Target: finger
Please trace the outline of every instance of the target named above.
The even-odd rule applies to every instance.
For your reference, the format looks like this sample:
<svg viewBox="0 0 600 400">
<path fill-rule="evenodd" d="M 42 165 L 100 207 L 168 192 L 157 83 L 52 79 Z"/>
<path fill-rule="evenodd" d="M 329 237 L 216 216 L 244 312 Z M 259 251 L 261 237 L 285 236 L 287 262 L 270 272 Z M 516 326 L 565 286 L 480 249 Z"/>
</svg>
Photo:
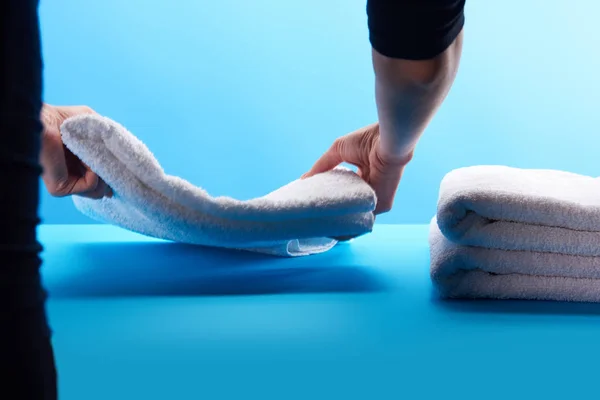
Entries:
<svg viewBox="0 0 600 400">
<path fill-rule="evenodd" d="M 91 193 L 95 191 L 99 187 L 101 180 L 98 175 L 91 170 L 87 168 L 82 176 L 74 178 L 75 180 L 71 190 L 69 194 L 78 194 Z"/>
<path fill-rule="evenodd" d="M 113 191 L 104 180 L 98 177 L 98 183 L 96 189 L 92 193 L 93 196 L 100 196 L 98 197 L 92 197 L 97 198 L 107 197 L 109 198 L 113 196 Z M 89 166 L 82 161 L 81 164 L 86 172 L 93 173 L 93 172 Z M 89 197 L 91 196 L 86 196 Z"/>
<path fill-rule="evenodd" d="M 344 162 L 364 169 L 364 166 L 368 165 L 368 154 L 369 148 L 363 140 L 363 135 L 362 129 L 337 139 L 329 149 L 313 166 L 310 171 L 302 177 L 307 177 L 332 170 L 340 164 Z"/>
<path fill-rule="evenodd" d="M 400 176 L 395 177 L 388 174 L 385 175 L 376 174 L 372 175 L 370 183 L 376 193 L 377 199 L 376 207 L 373 214 L 377 215 L 388 212 L 392 209 L 395 197 L 399 184 Z"/>
<path fill-rule="evenodd" d="M 87 106 L 60 106 L 62 107 L 58 107 L 58 111 L 60 112 L 62 117 L 65 119 L 74 116 L 84 114 L 96 114 L 96 112 L 91 108 Z"/>
<path fill-rule="evenodd" d="M 369 182 L 370 169 L 369 169 L 368 165 L 364 165 L 366 166 L 359 167 L 357 171 L 357 175 L 364 180 L 368 182 Z"/>
<path fill-rule="evenodd" d="M 74 193 L 83 197 L 94 199 L 109 198 L 113 197 L 114 194 L 112 189 L 108 185 L 105 181 L 98 177 L 98 182 L 95 188 L 91 190 L 86 192 Z"/>
<path fill-rule="evenodd" d="M 71 189 L 72 184 L 69 180 L 69 174 L 62 143 L 56 136 L 46 135 L 42 143 L 42 150 L 40 154 L 40 161 L 43 168 L 42 177 L 48 189 L 52 195 L 57 196 L 66 195 Z"/>
<path fill-rule="evenodd" d="M 394 201 L 404 168 L 402 166 L 397 168 L 386 168 L 385 172 L 377 168 L 372 170 L 370 177 L 370 183 L 377 196 L 377 203 L 373 214 L 377 215 L 388 212 L 392 209 Z"/>
<path fill-rule="evenodd" d="M 96 188 L 90 192 L 86 192 L 78 194 L 79 196 L 94 199 L 100 199 L 106 197 L 111 197 L 112 193 L 109 188 L 107 184 L 101 179 L 100 179 Z M 111 195 L 108 195 L 108 193 L 111 193 Z"/>
<path fill-rule="evenodd" d="M 326 172 L 333 169 L 343 162 L 342 156 L 340 150 L 342 146 L 339 139 L 334 142 L 334 143 L 317 161 L 307 173 L 303 176 L 304 178 L 312 176 L 321 173 Z"/>
<path fill-rule="evenodd" d="M 373 144 L 373 140 L 378 132 L 378 124 L 372 124 L 337 139 L 330 148 L 313 166 L 310 171 L 301 177 L 304 178 L 320 173 L 326 172 L 333 169 L 343 162 L 359 167 L 362 171 L 362 177 L 367 177 L 369 173 L 364 167 L 369 165 L 368 154 Z"/>
</svg>

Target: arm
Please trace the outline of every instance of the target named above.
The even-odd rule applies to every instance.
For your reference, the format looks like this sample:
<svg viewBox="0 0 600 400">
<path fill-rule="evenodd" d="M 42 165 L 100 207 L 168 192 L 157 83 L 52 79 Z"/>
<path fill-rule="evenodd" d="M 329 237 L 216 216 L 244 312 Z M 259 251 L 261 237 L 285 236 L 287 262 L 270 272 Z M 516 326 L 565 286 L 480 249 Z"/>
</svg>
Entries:
<svg viewBox="0 0 600 400">
<path fill-rule="evenodd" d="M 418 140 L 450 90 L 457 72 L 462 48 L 462 32 L 442 54 L 431 59 L 425 60 L 407 60 L 391 58 L 381 54 L 373 49 L 373 64 L 375 72 L 375 91 L 380 133 L 380 151 L 383 157 L 405 164 L 411 160 Z"/>
<path fill-rule="evenodd" d="M 462 48 L 462 30 L 464 22 L 463 12 L 465 0 L 367 0 L 367 10 L 375 80 L 375 93 L 379 123 L 373 124 L 336 139 L 329 149 L 322 155 L 304 177 L 309 177 L 332 169 L 343 161 L 358 166 L 358 174 L 376 191 L 377 203 L 374 213 L 381 214 L 391 210 L 397 190 L 405 168 L 412 158 L 419 138 L 448 93 L 456 75 Z"/>
<path fill-rule="evenodd" d="M 372 58 L 375 75 L 375 90 L 380 132 L 380 143 L 382 156 L 409 163 L 419 138 L 450 90 L 458 69 L 462 48 L 462 30 L 464 23 L 464 0 L 421 0 L 414 5 L 409 1 L 368 0 L 367 8 L 370 38 L 372 46 Z"/>
</svg>

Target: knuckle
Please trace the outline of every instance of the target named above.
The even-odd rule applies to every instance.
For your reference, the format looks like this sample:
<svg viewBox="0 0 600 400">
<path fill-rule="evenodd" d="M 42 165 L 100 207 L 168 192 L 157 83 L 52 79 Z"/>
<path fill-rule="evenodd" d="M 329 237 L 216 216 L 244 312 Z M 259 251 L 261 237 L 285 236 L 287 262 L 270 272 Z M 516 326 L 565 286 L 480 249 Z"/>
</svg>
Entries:
<svg viewBox="0 0 600 400">
<path fill-rule="evenodd" d="M 94 191 L 100 191 L 100 186 L 97 180 L 87 183 L 82 189 L 83 192 Z"/>
<path fill-rule="evenodd" d="M 64 196 L 68 194 L 69 194 L 71 188 L 70 187 L 70 182 L 67 181 L 69 180 L 58 180 L 53 184 L 48 187 L 48 189 L 51 195 L 57 197 Z"/>
<path fill-rule="evenodd" d="M 48 187 L 48 191 L 53 197 L 57 197 L 61 196 L 61 194 L 59 190 L 57 188 L 53 187 Z"/>
<path fill-rule="evenodd" d="M 69 107 L 64 111 L 67 111 L 67 114 L 73 115 L 74 114 L 88 114 L 95 113 L 95 111 L 90 107 L 86 105 L 80 105 L 76 106 Z"/>
<path fill-rule="evenodd" d="M 332 148 L 336 149 L 340 149 L 344 146 L 345 142 L 345 141 L 344 137 L 340 137 L 336 139 L 335 139 L 333 143 Z"/>
<path fill-rule="evenodd" d="M 337 138 L 333 143 L 329 151 L 330 154 L 336 156 L 336 158 L 343 158 L 346 150 L 347 144 L 346 140 L 343 138 Z"/>
<path fill-rule="evenodd" d="M 84 177 L 86 178 L 82 178 L 83 183 L 82 186 L 81 191 L 83 192 L 87 192 L 94 191 L 101 188 L 102 184 L 102 182 L 98 176 L 96 174 L 87 172 L 89 173 Z"/>
</svg>

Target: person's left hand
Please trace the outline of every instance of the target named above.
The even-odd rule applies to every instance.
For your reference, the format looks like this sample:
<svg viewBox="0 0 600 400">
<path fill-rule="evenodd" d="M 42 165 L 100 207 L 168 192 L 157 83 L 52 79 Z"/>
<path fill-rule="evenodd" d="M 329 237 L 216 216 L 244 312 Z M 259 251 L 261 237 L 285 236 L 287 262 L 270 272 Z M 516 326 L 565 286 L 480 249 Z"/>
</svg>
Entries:
<svg viewBox="0 0 600 400">
<path fill-rule="evenodd" d="M 112 191 L 101 178 L 64 146 L 60 132 L 60 127 L 65 120 L 71 117 L 82 114 L 93 114 L 93 110 L 85 106 L 53 106 L 44 104 L 41 115 L 41 120 L 44 127 L 42 137 L 40 160 L 43 170 L 42 178 L 48 191 L 55 197 L 63 197 L 71 195 L 78 195 L 95 199 L 112 196 Z"/>
</svg>

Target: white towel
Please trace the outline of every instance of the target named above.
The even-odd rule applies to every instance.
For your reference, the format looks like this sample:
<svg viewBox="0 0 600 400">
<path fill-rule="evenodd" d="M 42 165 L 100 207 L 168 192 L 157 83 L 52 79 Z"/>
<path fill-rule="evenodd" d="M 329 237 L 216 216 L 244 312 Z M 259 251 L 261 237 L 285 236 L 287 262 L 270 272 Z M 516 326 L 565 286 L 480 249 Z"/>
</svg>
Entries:
<svg viewBox="0 0 600 400">
<path fill-rule="evenodd" d="M 243 201 L 227 197 L 212 197 L 204 190 L 179 177 L 167 175 L 148 148 L 136 137 L 115 121 L 99 115 L 81 115 L 66 120 L 61 127 L 63 142 L 71 151 L 101 177 L 113 189 L 114 197 L 97 200 L 74 196 L 73 201 L 78 210 L 89 217 L 149 236 L 184 243 L 261 252 L 278 256 L 300 256 L 326 252 L 338 243 L 332 237 L 359 236 L 372 231 L 374 221 L 375 195 L 372 189 L 352 171 L 342 168 L 301 180 L 297 180 L 262 197 Z"/>
<path fill-rule="evenodd" d="M 441 181 L 437 213 L 438 224 L 445 237 L 458 244 L 490 248 L 547 252 L 592 256 L 600 256 L 600 179 L 556 170 L 521 169 L 502 166 L 475 166 L 453 170 Z"/>
<path fill-rule="evenodd" d="M 441 232 L 435 219 L 430 223 L 430 234 L 429 239 L 431 258 L 431 278 L 434 286 L 443 298 L 456 298 L 475 299 L 480 298 L 499 299 L 544 300 L 585 302 L 600 302 L 600 257 L 591 257 L 544 252 L 522 251 L 511 251 L 459 245 L 448 240 Z"/>
<path fill-rule="evenodd" d="M 437 214 L 430 226 L 431 279 L 444 297 L 465 298 L 531 299 L 546 300 L 600 302 L 600 179 L 561 171 L 522 169 L 500 166 L 475 166 L 454 170 L 447 174 L 441 182 Z"/>
</svg>

